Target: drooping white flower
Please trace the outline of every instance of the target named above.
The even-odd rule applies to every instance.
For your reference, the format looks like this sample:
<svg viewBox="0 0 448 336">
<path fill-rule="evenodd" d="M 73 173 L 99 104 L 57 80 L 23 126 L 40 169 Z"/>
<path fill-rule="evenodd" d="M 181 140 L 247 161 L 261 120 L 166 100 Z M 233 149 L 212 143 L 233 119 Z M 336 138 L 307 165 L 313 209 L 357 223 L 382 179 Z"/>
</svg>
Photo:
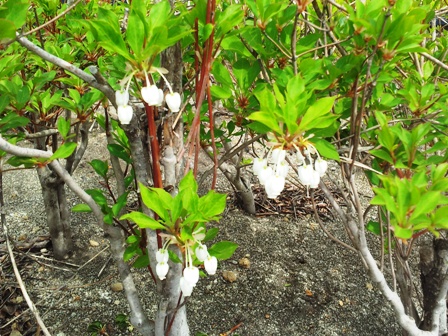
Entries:
<svg viewBox="0 0 448 336">
<path fill-rule="evenodd" d="M 284 160 L 277 165 L 276 170 L 276 174 L 285 178 L 286 178 L 287 175 L 289 170 L 289 166 L 287 162 Z"/>
<path fill-rule="evenodd" d="M 267 159 L 259 158 L 254 158 L 253 163 L 253 171 L 255 176 L 258 176 L 261 170 L 264 166 L 267 166 Z"/>
<path fill-rule="evenodd" d="M 297 156 L 298 164 L 299 166 L 304 164 L 305 163 L 305 159 L 300 150 L 298 148 L 297 152 Z"/>
<path fill-rule="evenodd" d="M 196 285 L 199 279 L 199 270 L 198 268 L 193 266 L 189 266 L 184 269 L 183 275 L 186 281 L 193 285 L 194 286 Z"/>
<path fill-rule="evenodd" d="M 171 92 L 166 95 L 165 99 L 169 109 L 170 109 L 172 113 L 179 112 L 181 104 L 181 97 L 179 93 L 175 92 Z"/>
<path fill-rule="evenodd" d="M 148 85 L 150 86 L 146 86 L 141 89 L 141 94 L 143 99 L 148 105 L 152 106 L 156 106 L 162 103 L 160 101 L 160 96 L 158 87 L 155 85 Z"/>
<path fill-rule="evenodd" d="M 133 110 L 131 106 L 127 105 L 119 105 L 117 110 L 118 118 L 121 124 L 129 124 L 133 116 Z"/>
<path fill-rule="evenodd" d="M 129 91 L 127 90 L 117 90 L 115 93 L 116 105 L 119 106 L 124 106 L 128 105 L 129 99 Z"/>
<path fill-rule="evenodd" d="M 285 185 L 285 177 L 278 175 L 273 175 L 266 181 L 265 185 L 265 189 L 267 194 L 267 197 L 273 199 L 280 195 L 280 194 L 283 190 Z"/>
<path fill-rule="evenodd" d="M 302 184 L 306 186 L 309 186 L 311 182 L 312 176 L 314 170 L 312 166 L 304 164 L 298 167 L 298 171 L 299 179 Z"/>
<path fill-rule="evenodd" d="M 316 170 L 312 169 L 309 186 L 311 188 L 318 188 L 318 187 L 320 180 L 320 176 L 318 172 Z"/>
<path fill-rule="evenodd" d="M 187 297 L 191 296 L 194 286 L 190 282 L 185 279 L 185 277 L 181 277 L 180 280 L 180 286 L 183 296 Z"/>
<path fill-rule="evenodd" d="M 159 262 L 158 262 L 156 266 L 156 273 L 160 280 L 164 280 L 169 270 L 169 266 L 167 262 L 163 261 Z"/>
<path fill-rule="evenodd" d="M 157 106 L 161 106 L 163 102 L 164 98 L 164 93 L 162 89 L 158 89 L 158 104 L 154 105 Z"/>
<path fill-rule="evenodd" d="M 319 157 L 315 162 L 315 169 L 319 174 L 322 177 L 325 173 L 328 167 L 328 162 Z"/>
<path fill-rule="evenodd" d="M 285 159 L 286 155 L 286 150 L 284 150 L 280 148 L 276 148 L 272 150 L 272 159 L 275 164 L 277 164 Z"/>
<path fill-rule="evenodd" d="M 209 275 L 213 275 L 216 273 L 217 267 L 217 258 L 213 256 L 208 255 L 208 256 L 204 261 L 204 266 L 206 271 Z"/>
<path fill-rule="evenodd" d="M 260 183 L 264 185 L 269 178 L 273 175 L 273 169 L 269 166 L 266 165 L 262 167 L 259 173 L 258 177 L 260 181 Z"/>
<path fill-rule="evenodd" d="M 168 250 L 164 248 L 160 249 L 156 252 L 156 258 L 157 262 L 168 262 L 169 258 Z"/>
<path fill-rule="evenodd" d="M 195 249 L 195 253 L 197 258 L 200 262 L 204 262 L 204 260 L 206 260 L 209 255 L 207 248 L 207 246 L 202 244 L 198 244 L 200 245 Z"/>
</svg>

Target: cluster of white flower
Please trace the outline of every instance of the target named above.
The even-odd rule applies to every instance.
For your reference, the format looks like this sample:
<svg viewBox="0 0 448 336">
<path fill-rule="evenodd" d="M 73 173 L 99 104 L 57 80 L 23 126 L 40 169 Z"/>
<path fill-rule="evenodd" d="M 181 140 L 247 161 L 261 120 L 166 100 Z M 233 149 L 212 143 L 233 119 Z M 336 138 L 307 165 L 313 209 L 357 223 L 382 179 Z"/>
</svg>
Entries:
<svg viewBox="0 0 448 336">
<path fill-rule="evenodd" d="M 182 293 L 185 297 L 190 296 L 199 279 L 199 268 L 193 265 L 193 252 L 190 246 L 186 245 L 185 252 L 186 267 L 184 268 L 183 275 L 180 279 L 180 286 Z M 218 265 L 216 257 L 210 255 L 207 249 L 207 246 L 197 242 L 197 246 L 194 252 L 198 261 L 204 263 L 204 268 L 209 275 L 215 275 Z M 156 268 L 156 273 L 160 280 L 164 280 L 169 270 L 168 259 L 169 261 L 169 255 L 166 246 L 165 246 L 157 251 L 156 256 L 157 263 Z"/>
<path fill-rule="evenodd" d="M 285 184 L 285 180 L 289 170 L 289 166 L 285 160 L 286 154 L 287 151 L 280 148 L 276 148 L 271 151 L 271 158 L 273 162 L 273 167 L 269 166 L 268 162 L 268 158 L 258 158 L 254 159 L 253 168 L 254 173 L 259 179 L 261 184 L 263 184 L 267 193 L 268 198 L 276 198 L 281 192 L 284 188 Z"/>
<path fill-rule="evenodd" d="M 280 195 L 285 185 L 285 180 L 289 170 L 289 166 L 285 159 L 287 151 L 281 148 L 275 148 L 270 150 L 266 158 L 255 158 L 253 162 L 253 172 L 258 178 L 260 182 L 265 188 L 268 198 L 275 198 Z M 304 185 L 310 188 L 317 188 L 321 177 L 325 174 L 328 165 L 326 161 L 322 159 L 314 146 L 308 143 L 302 152 L 299 148 L 296 148 L 298 161 L 298 174 L 300 182 Z M 314 168 L 312 155 L 317 155 L 317 158 L 314 162 Z M 268 165 L 270 160 L 273 165 Z"/>
<path fill-rule="evenodd" d="M 151 85 L 146 71 L 145 70 L 146 86 L 142 87 L 141 92 L 141 96 L 146 103 L 151 106 L 161 106 L 163 102 L 164 98 L 167 105 L 172 113 L 179 112 L 181 104 L 181 97 L 179 93 L 173 91 L 171 86 L 160 69 L 156 69 L 164 80 L 170 92 L 164 97 L 164 92 L 154 84 Z M 128 105 L 129 101 L 129 88 L 133 75 L 133 74 L 123 79 L 122 83 L 126 83 L 126 88 L 123 87 L 119 90 L 115 92 L 116 102 L 118 108 L 117 113 L 121 124 L 129 124 L 133 115 L 133 111 L 132 107 Z"/>
</svg>

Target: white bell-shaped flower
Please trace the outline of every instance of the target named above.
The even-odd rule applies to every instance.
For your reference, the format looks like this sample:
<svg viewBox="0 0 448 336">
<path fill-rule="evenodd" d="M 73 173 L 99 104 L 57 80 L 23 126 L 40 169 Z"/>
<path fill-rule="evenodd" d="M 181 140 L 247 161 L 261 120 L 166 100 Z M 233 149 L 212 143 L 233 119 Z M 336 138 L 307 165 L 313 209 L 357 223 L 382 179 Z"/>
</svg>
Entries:
<svg viewBox="0 0 448 336">
<path fill-rule="evenodd" d="M 328 167 L 328 165 L 327 161 L 323 160 L 322 158 L 318 158 L 315 162 L 315 169 L 319 174 L 322 177 L 325 173 Z"/>
<path fill-rule="evenodd" d="M 202 244 L 198 244 L 200 245 L 195 249 L 195 253 L 197 258 L 200 262 L 204 262 L 207 258 L 209 255 L 207 248 L 207 246 Z"/>
<path fill-rule="evenodd" d="M 217 258 L 213 256 L 208 255 L 208 256 L 204 261 L 204 265 L 206 272 L 210 275 L 214 275 L 216 272 L 218 263 L 217 262 Z"/>
<path fill-rule="evenodd" d="M 300 150 L 297 150 L 297 158 L 298 164 L 299 166 L 305 164 L 305 158 L 302 154 Z"/>
<path fill-rule="evenodd" d="M 148 105 L 152 106 L 156 106 L 160 104 L 161 104 L 160 99 L 160 95 L 159 90 L 156 85 L 149 85 L 151 86 L 146 86 L 141 89 L 141 94 L 143 99 Z"/>
<path fill-rule="evenodd" d="M 116 105 L 119 106 L 124 106 L 128 105 L 129 101 L 129 94 L 128 90 L 117 90 L 115 93 Z"/>
<path fill-rule="evenodd" d="M 179 93 L 175 92 L 171 92 L 166 95 L 165 99 L 169 109 L 172 111 L 170 112 L 179 112 L 181 104 L 181 97 Z"/>
<path fill-rule="evenodd" d="M 298 173 L 299 179 L 302 184 L 306 186 L 309 186 L 311 182 L 313 172 L 314 172 L 313 166 L 304 164 L 298 167 Z"/>
<path fill-rule="evenodd" d="M 315 170 L 313 169 L 311 174 L 309 186 L 311 188 L 318 188 L 319 183 L 320 181 L 320 177 L 319 173 Z"/>
<path fill-rule="evenodd" d="M 168 250 L 166 249 L 159 249 L 156 253 L 156 258 L 157 262 L 168 262 L 169 258 Z"/>
<path fill-rule="evenodd" d="M 284 160 L 277 165 L 276 172 L 276 174 L 285 178 L 286 178 L 287 175 L 289 170 L 289 166 L 287 162 Z"/>
<path fill-rule="evenodd" d="M 133 116 L 133 110 L 131 106 L 127 105 L 119 105 L 118 108 L 117 112 L 119 121 L 122 123 L 120 124 L 129 124 Z"/>
<path fill-rule="evenodd" d="M 156 105 L 154 106 L 161 106 L 163 102 L 164 98 L 164 93 L 162 89 L 158 89 L 158 100 Z"/>
<path fill-rule="evenodd" d="M 265 188 L 267 195 L 267 197 L 273 199 L 280 195 L 280 194 L 284 188 L 285 184 L 285 177 L 278 175 L 273 175 L 266 181 Z"/>
<path fill-rule="evenodd" d="M 286 154 L 286 150 L 284 150 L 280 148 L 276 148 L 272 150 L 272 159 L 275 164 L 277 164 L 282 161 L 285 160 Z"/>
<path fill-rule="evenodd" d="M 169 266 L 167 262 L 163 261 L 162 262 L 158 262 L 156 266 L 156 273 L 160 280 L 164 280 L 169 270 Z"/>
<path fill-rule="evenodd" d="M 194 286 L 190 282 L 185 279 L 185 277 L 181 277 L 180 280 L 180 286 L 183 296 L 187 297 L 191 296 Z"/>
<path fill-rule="evenodd" d="M 194 286 L 195 286 L 199 279 L 199 270 L 198 268 L 193 266 L 189 266 L 184 269 L 183 275 L 186 281 L 187 281 Z"/>
<path fill-rule="evenodd" d="M 267 166 L 267 159 L 259 158 L 254 158 L 253 163 L 253 172 L 255 176 L 258 176 L 260 172 L 264 166 Z"/>
<path fill-rule="evenodd" d="M 259 173 L 258 177 L 260 181 L 261 184 L 265 185 L 266 181 L 273 175 L 273 170 L 270 166 L 264 165 L 266 166 L 263 166 Z"/>
</svg>

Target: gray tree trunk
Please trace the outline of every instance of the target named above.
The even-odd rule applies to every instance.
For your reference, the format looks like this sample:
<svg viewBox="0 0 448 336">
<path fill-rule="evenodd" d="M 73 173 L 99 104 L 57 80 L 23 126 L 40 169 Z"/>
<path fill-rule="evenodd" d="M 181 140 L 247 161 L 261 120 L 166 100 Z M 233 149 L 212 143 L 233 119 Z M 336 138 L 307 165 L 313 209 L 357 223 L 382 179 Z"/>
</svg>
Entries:
<svg viewBox="0 0 448 336">
<path fill-rule="evenodd" d="M 41 185 L 48 226 L 53 247 L 54 257 L 57 259 L 67 259 L 72 251 L 73 245 L 71 234 L 70 221 L 70 214 L 67 207 L 66 196 L 64 186 L 65 186 L 64 182 L 47 167 L 37 168 L 39 180 Z"/>
</svg>

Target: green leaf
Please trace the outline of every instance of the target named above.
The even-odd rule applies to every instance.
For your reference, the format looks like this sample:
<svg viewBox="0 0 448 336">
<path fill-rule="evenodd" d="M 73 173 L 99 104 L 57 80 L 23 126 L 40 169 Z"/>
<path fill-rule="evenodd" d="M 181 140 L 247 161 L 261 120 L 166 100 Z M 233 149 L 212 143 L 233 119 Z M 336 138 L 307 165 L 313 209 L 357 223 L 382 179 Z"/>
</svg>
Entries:
<svg viewBox="0 0 448 336">
<path fill-rule="evenodd" d="M 77 146 L 77 144 L 73 142 L 66 142 L 61 146 L 56 150 L 56 151 L 49 159 L 49 160 L 62 159 L 69 157 L 75 150 Z"/>
<path fill-rule="evenodd" d="M 324 116 L 329 114 L 335 102 L 336 96 L 331 97 L 325 97 L 318 100 L 312 105 L 308 109 L 302 119 L 299 126 L 301 130 L 306 131 L 312 128 L 320 128 L 325 127 L 321 123 Z"/>
<path fill-rule="evenodd" d="M 413 234 L 413 230 L 412 229 L 404 228 L 401 227 L 397 225 L 398 226 L 394 226 L 394 233 L 397 238 L 405 239 L 409 239 L 411 238 Z"/>
<path fill-rule="evenodd" d="M 147 254 L 146 254 L 138 257 L 133 264 L 133 267 L 136 268 L 143 268 L 147 267 L 150 263 L 149 258 Z"/>
<path fill-rule="evenodd" d="M 126 219 L 130 220 L 134 222 L 142 229 L 147 228 L 154 230 L 158 230 L 159 229 L 163 230 L 167 228 L 166 227 L 154 219 L 140 212 L 133 211 L 133 212 L 124 215 L 120 217 L 120 220 L 124 220 Z"/>
<path fill-rule="evenodd" d="M 163 189 L 159 188 L 146 188 L 143 184 L 139 183 L 139 187 L 142 199 L 144 203 L 147 207 L 155 212 L 160 218 L 166 222 L 170 220 L 168 213 L 172 208 L 173 204 L 173 200 L 172 196 Z"/>
<path fill-rule="evenodd" d="M 204 239 L 203 238 L 203 242 L 206 242 L 214 239 L 215 238 L 219 231 L 219 229 L 217 228 L 212 228 L 208 230 L 207 231 L 207 232 Z"/>
<path fill-rule="evenodd" d="M 375 221 L 369 221 L 366 226 L 366 229 L 371 232 L 375 234 L 375 235 L 379 235 L 381 232 L 381 227 L 379 222 Z"/>
<path fill-rule="evenodd" d="M 327 141 L 323 139 L 312 139 L 312 141 L 320 155 L 326 158 L 331 159 L 338 161 L 340 160 L 339 154 L 338 153 L 336 149 L 332 144 Z"/>
<path fill-rule="evenodd" d="M 283 134 L 283 133 L 278 124 L 278 120 L 274 114 L 269 112 L 261 111 L 257 112 L 255 112 L 251 114 L 248 118 L 252 120 L 257 121 L 269 128 L 271 130 L 279 134 Z"/>
<path fill-rule="evenodd" d="M 113 212 L 114 216 L 118 216 L 123 207 L 126 206 L 127 202 L 127 197 L 129 193 L 130 192 L 125 192 L 118 198 L 116 202 L 112 207 L 112 214 Z"/>
<path fill-rule="evenodd" d="M 232 242 L 226 241 L 221 241 L 211 246 L 208 250 L 208 251 L 211 256 L 215 256 L 217 259 L 221 260 L 225 260 L 230 258 L 234 253 L 238 246 L 237 244 Z"/>
<path fill-rule="evenodd" d="M 145 19 L 146 14 L 146 10 L 145 5 L 143 0 L 132 0 L 131 6 L 126 34 L 126 40 L 136 56 L 137 59 L 139 59 L 144 45 L 147 34 L 147 25 Z"/>
<path fill-rule="evenodd" d="M 132 163 L 132 159 L 127 151 L 122 145 L 116 144 L 109 144 L 108 143 L 107 148 L 111 154 L 121 159 L 127 163 Z"/>
<path fill-rule="evenodd" d="M 99 190 L 95 189 L 88 189 L 90 190 L 86 190 L 86 193 L 90 195 L 97 204 L 101 206 L 107 206 L 107 200 L 103 193 Z"/>
<path fill-rule="evenodd" d="M 66 139 L 70 130 L 71 124 L 69 119 L 66 119 L 62 117 L 59 117 L 57 121 L 57 127 L 60 134 L 63 139 Z"/>
<path fill-rule="evenodd" d="M 105 179 L 107 178 L 108 168 L 109 168 L 108 165 L 107 161 L 103 161 L 96 159 L 95 159 L 90 162 L 89 163 L 98 175 L 99 175 Z"/>
<path fill-rule="evenodd" d="M 170 249 L 168 249 L 169 258 L 172 262 L 177 263 L 182 263 L 182 261 L 175 252 Z"/>
<path fill-rule="evenodd" d="M 4 43 L 7 43 L 13 40 L 16 36 L 16 28 L 11 20 L 1 19 L 0 17 L 0 45 Z"/>
<path fill-rule="evenodd" d="M 199 212 L 203 215 L 205 219 L 212 219 L 223 212 L 226 206 L 226 195 L 217 193 L 212 190 L 207 194 L 199 199 L 199 203 L 198 207 Z"/>
<path fill-rule="evenodd" d="M 74 206 L 71 209 L 72 212 L 92 212 L 92 209 L 86 204 L 78 204 Z"/>
</svg>

